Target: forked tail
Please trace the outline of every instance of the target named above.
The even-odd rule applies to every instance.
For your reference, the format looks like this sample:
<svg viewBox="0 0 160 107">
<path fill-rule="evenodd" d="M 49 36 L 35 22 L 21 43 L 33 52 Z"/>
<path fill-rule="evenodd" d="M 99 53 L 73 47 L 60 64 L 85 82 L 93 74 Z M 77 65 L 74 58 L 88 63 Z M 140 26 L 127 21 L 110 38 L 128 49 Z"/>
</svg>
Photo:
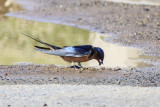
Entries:
<svg viewBox="0 0 160 107">
<path fill-rule="evenodd" d="M 27 33 L 21 33 L 24 35 L 38 42 L 47 46 L 51 49 L 56 49 L 54 50 L 58 49 L 62 49 L 60 47 L 54 46 L 44 42 L 38 39 Z M 38 48 L 42 48 L 44 47 L 34 46 Z M 48 49 L 47 47 L 46 49 Z"/>
</svg>

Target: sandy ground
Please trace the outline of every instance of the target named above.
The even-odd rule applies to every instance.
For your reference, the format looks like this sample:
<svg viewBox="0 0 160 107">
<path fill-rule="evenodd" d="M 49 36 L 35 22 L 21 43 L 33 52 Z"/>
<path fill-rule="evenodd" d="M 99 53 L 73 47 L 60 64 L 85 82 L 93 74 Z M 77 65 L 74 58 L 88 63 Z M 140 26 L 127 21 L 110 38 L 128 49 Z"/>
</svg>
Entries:
<svg viewBox="0 0 160 107">
<path fill-rule="evenodd" d="M 0 97 L 0 106 L 17 107 L 17 106 L 22 107 L 32 107 L 39 106 L 37 107 L 47 106 L 51 107 L 55 106 L 62 107 L 60 106 L 71 107 L 81 107 L 79 106 L 86 107 L 123 107 L 156 107 L 160 106 L 159 97 L 160 99 L 159 87 L 150 88 L 148 87 L 133 87 L 125 86 L 125 87 L 105 85 L 94 85 L 96 86 L 90 85 L 58 85 L 53 84 L 49 85 L 7 85 L 1 86 L 0 91 L 1 92 Z"/>
<path fill-rule="evenodd" d="M 70 25 L 87 29 L 94 31 L 111 35 L 111 37 L 104 40 L 107 42 L 118 43 L 122 45 L 136 47 L 144 50 L 144 54 L 155 56 L 154 60 L 149 58 L 148 62 L 152 62 L 155 66 L 143 68 L 130 68 L 126 69 L 118 68 L 92 68 L 90 67 L 77 70 L 65 67 L 59 67 L 52 65 L 0 65 L 0 83 L 3 84 L 0 89 L 2 92 L 0 104 L 3 105 L 19 105 L 23 103 L 26 105 L 31 104 L 31 106 L 38 105 L 42 106 L 46 104 L 49 105 L 58 105 L 63 106 L 67 104 L 69 105 L 92 106 L 104 106 L 102 105 L 111 106 L 138 106 L 159 106 L 159 96 L 160 98 L 159 88 L 153 86 L 160 86 L 160 59 L 155 57 L 160 57 L 160 6 L 147 6 L 141 5 L 121 4 L 103 1 L 87 0 L 72 0 L 68 2 L 65 0 L 46 0 L 45 2 L 42 0 L 29 0 L 24 2 L 23 0 L 16 0 L 17 2 L 22 3 L 26 10 L 9 14 L 7 15 L 31 20 L 49 22 L 64 24 Z M 110 86 L 110 84 L 118 85 L 120 86 Z M 128 87 L 130 86 L 140 86 L 138 87 Z M 145 86 L 151 86 L 153 87 L 143 87 Z"/>
</svg>

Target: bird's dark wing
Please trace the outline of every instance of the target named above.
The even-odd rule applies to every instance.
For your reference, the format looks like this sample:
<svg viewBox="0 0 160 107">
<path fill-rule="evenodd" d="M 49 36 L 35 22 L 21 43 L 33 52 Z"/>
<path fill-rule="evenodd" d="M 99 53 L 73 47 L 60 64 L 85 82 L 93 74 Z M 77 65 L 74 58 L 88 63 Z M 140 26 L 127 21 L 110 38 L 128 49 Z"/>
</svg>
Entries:
<svg viewBox="0 0 160 107">
<path fill-rule="evenodd" d="M 93 49 L 93 46 L 89 45 L 80 45 L 78 46 L 71 46 L 74 48 L 78 50 L 81 50 L 88 51 Z"/>
<path fill-rule="evenodd" d="M 21 33 L 24 35 L 34 40 L 47 46 L 51 49 L 62 49 L 60 47 L 54 46 L 44 42 L 38 39 L 27 33 Z M 39 46 L 34 46 L 37 47 Z M 41 46 L 41 48 L 42 48 L 42 47 Z"/>
<path fill-rule="evenodd" d="M 76 57 L 80 57 L 88 55 L 91 53 L 92 47 L 91 45 L 83 45 L 79 46 L 75 46 L 69 47 L 65 47 L 61 49 L 53 50 L 48 50 L 40 48 L 35 48 L 36 50 L 47 54 L 50 54 L 58 56 L 67 56 Z"/>
<path fill-rule="evenodd" d="M 67 52 L 69 52 L 73 54 L 73 56 L 78 56 L 76 57 L 80 56 L 79 57 L 87 55 L 91 53 L 91 50 L 94 48 L 90 45 L 79 45 L 81 46 L 76 46 L 66 47 L 62 48 Z"/>
</svg>

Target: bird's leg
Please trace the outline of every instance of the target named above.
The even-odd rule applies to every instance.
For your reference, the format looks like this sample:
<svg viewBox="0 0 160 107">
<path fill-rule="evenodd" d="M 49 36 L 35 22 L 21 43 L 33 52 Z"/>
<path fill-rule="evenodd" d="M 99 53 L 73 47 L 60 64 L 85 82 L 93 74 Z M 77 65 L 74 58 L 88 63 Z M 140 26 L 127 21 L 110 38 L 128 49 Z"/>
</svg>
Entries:
<svg viewBox="0 0 160 107">
<path fill-rule="evenodd" d="M 76 69 L 76 67 L 73 61 L 71 63 L 71 67 L 75 69 Z"/>
<path fill-rule="evenodd" d="M 74 62 L 72 60 L 71 65 L 72 66 L 74 66 Z"/>
<path fill-rule="evenodd" d="M 78 62 L 79 67 L 83 68 L 82 67 L 82 66 L 80 62 Z"/>
<path fill-rule="evenodd" d="M 74 68 L 76 70 L 80 69 L 82 67 L 81 64 L 80 65 L 78 64 L 79 66 L 77 66 L 74 64 L 74 62 L 71 62 L 71 68 Z M 80 67 L 79 67 L 80 66 Z"/>
</svg>

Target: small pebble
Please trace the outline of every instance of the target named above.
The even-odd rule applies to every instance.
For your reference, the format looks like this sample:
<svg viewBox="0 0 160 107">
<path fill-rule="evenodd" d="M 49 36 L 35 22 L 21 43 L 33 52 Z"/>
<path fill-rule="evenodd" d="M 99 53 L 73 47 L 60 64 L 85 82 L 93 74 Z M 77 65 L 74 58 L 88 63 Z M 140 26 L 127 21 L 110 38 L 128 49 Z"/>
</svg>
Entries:
<svg viewBox="0 0 160 107">
<path fill-rule="evenodd" d="M 116 67 L 115 69 L 114 67 L 114 71 L 118 71 L 122 69 L 120 67 Z"/>
<path fill-rule="evenodd" d="M 47 104 L 45 102 L 43 106 L 47 106 Z"/>
</svg>

